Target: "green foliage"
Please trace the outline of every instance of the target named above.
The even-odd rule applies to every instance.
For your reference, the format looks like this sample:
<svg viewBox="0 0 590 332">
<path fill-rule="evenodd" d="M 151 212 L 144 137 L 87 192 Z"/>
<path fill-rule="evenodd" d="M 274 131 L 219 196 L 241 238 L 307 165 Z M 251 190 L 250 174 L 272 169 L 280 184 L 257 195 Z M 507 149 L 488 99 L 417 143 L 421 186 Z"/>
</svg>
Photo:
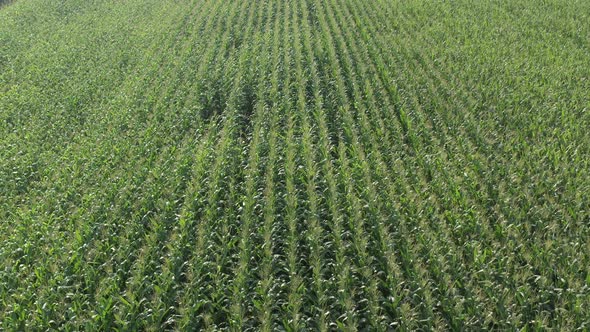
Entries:
<svg viewBox="0 0 590 332">
<path fill-rule="evenodd" d="M 376 330 L 590 330 L 590 111 L 589 2 L 564 0 L 470 1 L 266 0 L 92 1 L 0 0 L 0 330 Z"/>
</svg>

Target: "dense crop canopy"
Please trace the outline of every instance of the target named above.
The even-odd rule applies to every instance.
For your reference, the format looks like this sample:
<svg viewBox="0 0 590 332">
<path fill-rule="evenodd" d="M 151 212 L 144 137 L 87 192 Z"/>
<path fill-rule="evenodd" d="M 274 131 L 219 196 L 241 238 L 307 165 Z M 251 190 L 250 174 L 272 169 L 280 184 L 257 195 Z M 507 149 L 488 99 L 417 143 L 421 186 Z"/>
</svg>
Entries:
<svg viewBox="0 0 590 332">
<path fill-rule="evenodd" d="M 578 0 L 451 1 L 391 0 L 176 0 L 67 0 L 0 0 L 0 330 L 289 330 L 442 330 L 590 329 L 590 17 L 590 2 Z"/>
</svg>

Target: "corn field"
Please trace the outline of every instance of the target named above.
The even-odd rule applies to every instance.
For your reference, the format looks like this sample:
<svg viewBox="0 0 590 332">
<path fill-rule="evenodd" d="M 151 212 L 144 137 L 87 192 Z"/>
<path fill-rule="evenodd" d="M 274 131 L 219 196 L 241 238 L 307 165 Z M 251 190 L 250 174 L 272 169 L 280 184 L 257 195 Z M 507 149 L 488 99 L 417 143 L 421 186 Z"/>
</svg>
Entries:
<svg viewBox="0 0 590 332">
<path fill-rule="evenodd" d="M 449 1 L 391 0 L 62 0 L 0 0 L 0 330 L 128 331 L 199 330 L 263 331 L 516 330 L 589 331 L 590 327 L 590 2 L 579 0 Z"/>
</svg>

